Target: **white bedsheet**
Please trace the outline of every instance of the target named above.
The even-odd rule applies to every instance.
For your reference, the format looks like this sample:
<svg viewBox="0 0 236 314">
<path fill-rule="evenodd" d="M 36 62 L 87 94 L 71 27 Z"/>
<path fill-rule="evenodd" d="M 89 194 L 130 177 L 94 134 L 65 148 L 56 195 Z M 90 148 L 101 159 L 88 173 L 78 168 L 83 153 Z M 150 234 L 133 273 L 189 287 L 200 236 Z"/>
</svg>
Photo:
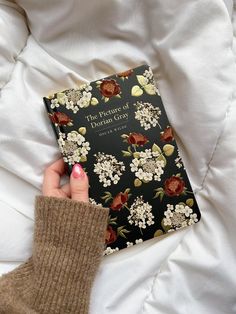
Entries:
<svg viewBox="0 0 236 314">
<path fill-rule="evenodd" d="M 176 232 L 169 237 L 154 239 L 105 257 L 98 272 L 91 296 L 90 314 L 186 314 L 236 314 L 236 281 L 235 270 L 236 260 L 235 237 L 236 210 L 235 206 L 236 174 L 236 79 L 234 26 L 235 28 L 233 1 L 214 0 L 145 0 L 109 0 L 42 1 L 30 0 L 19 0 L 17 5 L 12 1 L 0 0 L 0 223 L 0 274 L 10 270 L 30 256 L 32 243 L 35 195 L 40 194 L 44 167 L 61 156 L 41 98 L 52 92 L 146 63 L 150 64 L 158 81 L 160 92 L 170 121 L 177 135 L 177 141 L 202 213 L 202 221 L 190 228 Z M 25 19 L 23 9 L 27 15 Z"/>
</svg>

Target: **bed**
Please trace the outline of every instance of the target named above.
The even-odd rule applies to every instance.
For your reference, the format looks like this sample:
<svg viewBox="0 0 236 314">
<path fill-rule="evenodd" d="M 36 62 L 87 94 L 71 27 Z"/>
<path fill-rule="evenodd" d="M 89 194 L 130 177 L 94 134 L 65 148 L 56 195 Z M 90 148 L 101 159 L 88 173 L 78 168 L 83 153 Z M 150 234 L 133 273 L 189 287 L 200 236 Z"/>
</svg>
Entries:
<svg viewBox="0 0 236 314">
<path fill-rule="evenodd" d="M 53 0 L 44 1 L 28 0 L 11 1 L 0 0 L 0 242 L 0 274 L 12 270 L 31 255 L 34 220 L 34 197 L 41 193 L 42 180 L 44 168 L 60 157 L 56 141 L 42 101 L 42 97 L 62 89 L 90 81 L 146 63 L 152 67 L 169 120 L 175 131 L 177 143 L 202 214 L 202 221 L 192 227 L 180 230 L 168 237 L 152 239 L 104 257 L 96 277 L 92 292 L 90 314 L 188 314 L 236 314 L 236 278 L 235 274 L 236 256 L 235 246 L 236 224 L 235 194 L 236 186 L 236 122 L 235 9 L 235 0 L 147 0 L 113 1 Z"/>
</svg>

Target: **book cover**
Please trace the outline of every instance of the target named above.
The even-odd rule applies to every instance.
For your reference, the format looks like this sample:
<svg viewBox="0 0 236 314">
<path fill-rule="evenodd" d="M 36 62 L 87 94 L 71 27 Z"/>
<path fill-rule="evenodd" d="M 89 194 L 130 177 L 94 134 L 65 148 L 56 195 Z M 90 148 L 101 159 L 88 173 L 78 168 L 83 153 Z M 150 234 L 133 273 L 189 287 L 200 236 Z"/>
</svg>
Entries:
<svg viewBox="0 0 236 314">
<path fill-rule="evenodd" d="M 89 176 L 90 184 L 90 202 L 110 208 L 110 214 L 107 228 L 104 251 L 106 255 L 163 234 L 171 232 L 197 223 L 200 219 L 201 215 L 195 198 L 174 137 L 174 132 L 169 122 L 151 69 L 149 65 L 145 64 L 135 68 L 119 73 L 73 88 L 58 92 L 51 96 L 44 97 L 44 102 L 63 158 L 69 167 L 68 174 L 70 175 L 73 164 L 80 163 Z"/>
</svg>

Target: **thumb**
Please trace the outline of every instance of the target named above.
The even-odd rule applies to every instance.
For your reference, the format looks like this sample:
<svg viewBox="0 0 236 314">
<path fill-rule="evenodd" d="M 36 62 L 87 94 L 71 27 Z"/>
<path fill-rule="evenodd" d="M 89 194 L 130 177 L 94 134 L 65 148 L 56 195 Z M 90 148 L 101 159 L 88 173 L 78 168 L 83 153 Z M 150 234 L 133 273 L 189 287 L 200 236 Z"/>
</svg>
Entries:
<svg viewBox="0 0 236 314">
<path fill-rule="evenodd" d="M 70 182 L 71 194 L 71 198 L 74 200 L 80 201 L 87 202 L 89 201 L 89 197 L 88 188 L 89 190 L 88 178 L 81 165 L 79 164 L 75 164 L 72 169 L 72 172 L 70 176 Z"/>
</svg>

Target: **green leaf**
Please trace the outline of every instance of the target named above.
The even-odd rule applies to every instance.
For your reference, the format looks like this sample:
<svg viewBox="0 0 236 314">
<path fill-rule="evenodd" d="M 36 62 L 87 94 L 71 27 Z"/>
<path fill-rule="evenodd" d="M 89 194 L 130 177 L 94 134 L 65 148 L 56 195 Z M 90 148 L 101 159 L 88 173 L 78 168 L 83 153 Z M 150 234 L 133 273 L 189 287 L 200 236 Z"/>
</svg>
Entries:
<svg viewBox="0 0 236 314">
<path fill-rule="evenodd" d="M 162 153 L 161 149 L 158 145 L 154 143 L 152 146 L 152 150 L 153 152 L 157 152 Z"/>
<path fill-rule="evenodd" d="M 125 193 L 129 193 L 131 189 L 130 188 L 126 188 L 124 192 Z"/>
<path fill-rule="evenodd" d="M 86 162 L 87 161 L 87 157 L 85 156 L 81 156 L 80 161 L 81 162 Z"/>
<path fill-rule="evenodd" d="M 140 85 L 143 86 L 147 85 L 148 81 L 148 79 L 142 75 L 136 75 L 136 77 Z"/>
<path fill-rule="evenodd" d="M 190 207 L 192 207 L 194 204 L 194 199 L 192 198 L 190 198 L 186 200 L 186 204 Z"/>
<path fill-rule="evenodd" d="M 175 147 L 173 145 L 167 144 L 165 146 L 164 144 L 163 150 L 165 155 L 167 156 L 171 156 L 173 154 Z"/>
<path fill-rule="evenodd" d="M 117 229 L 118 234 L 125 226 L 126 225 L 124 225 L 119 227 Z"/>
<path fill-rule="evenodd" d="M 137 85 L 136 85 L 132 87 L 131 91 L 131 95 L 137 97 L 141 96 L 143 94 L 143 90 Z"/>
<path fill-rule="evenodd" d="M 78 130 L 79 133 L 83 135 L 87 134 L 86 133 L 86 127 L 80 127 Z"/>
<path fill-rule="evenodd" d="M 138 152 L 134 152 L 133 155 L 133 157 L 138 159 L 140 157 L 140 153 Z"/>
<path fill-rule="evenodd" d="M 154 195 L 153 199 L 160 197 L 160 200 L 162 200 L 164 195 L 164 192 L 163 191 L 159 191 Z"/>
<path fill-rule="evenodd" d="M 128 146 L 128 150 L 132 155 L 132 151 L 130 146 Z"/>
<path fill-rule="evenodd" d="M 160 229 L 156 230 L 156 232 L 154 233 L 154 237 L 156 237 L 160 236 L 164 234 L 162 230 Z"/>
<path fill-rule="evenodd" d="M 134 186 L 137 187 L 141 186 L 142 185 L 142 181 L 137 178 L 134 180 Z"/>
<path fill-rule="evenodd" d="M 168 231 L 171 227 L 171 225 L 169 225 L 165 226 L 164 223 L 164 217 L 161 222 L 161 225 L 164 231 L 167 233 Z"/>
<path fill-rule="evenodd" d="M 117 98 L 121 98 L 121 95 L 118 94 L 114 96 Z"/>
<path fill-rule="evenodd" d="M 165 167 L 167 163 L 166 158 L 162 155 L 161 155 L 157 157 L 157 160 L 161 160 L 159 161 L 163 160 L 164 162 L 164 167 Z"/>
<path fill-rule="evenodd" d="M 110 98 L 106 97 L 104 98 L 104 102 L 108 102 Z"/>
<path fill-rule="evenodd" d="M 93 97 L 92 98 L 90 103 L 92 103 L 90 104 L 94 106 L 98 104 L 98 102 L 97 98 Z"/>
<path fill-rule="evenodd" d="M 156 93 L 156 89 L 154 85 L 152 84 L 148 84 L 144 86 L 144 89 L 147 94 L 151 95 L 155 95 Z"/>
<path fill-rule="evenodd" d="M 123 155 L 124 157 L 128 157 L 133 156 L 131 155 L 133 154 L 128 151 L 126 151 L 122 150 Z"/>
</svg>

